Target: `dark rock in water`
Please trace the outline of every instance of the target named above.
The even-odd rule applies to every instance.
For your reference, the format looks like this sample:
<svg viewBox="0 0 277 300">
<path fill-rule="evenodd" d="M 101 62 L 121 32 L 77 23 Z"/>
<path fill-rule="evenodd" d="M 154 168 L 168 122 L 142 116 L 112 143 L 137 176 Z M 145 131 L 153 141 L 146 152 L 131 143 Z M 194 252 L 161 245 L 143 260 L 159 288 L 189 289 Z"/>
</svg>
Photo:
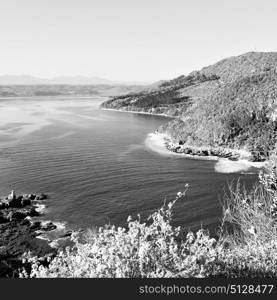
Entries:
<svg viewBox="0 0 277 300">
<path fill-rule="evenodd" d="M 7 200 L 12 200 L 16 199 L 16 195 L 14 190 L 12 190 L 10 194 L 9 194 L 7 198 L 9 199 Z"/>
<path fill-rule="evenodd" d="M 23 198 L 21 201 L 21 205 L 22 207 L 26 206 L 31 205 L 31 200 L 27 198 Z"/>
<path fill-rule="evenodd" d="M 0 213 L 0 224 L 3 223 L 5 223 L 9 221 L 6 216 L 2 213 Z"/>
<path fill-rule="evenodd" d="M 37 231 L 37 230 L 41 229 L 41 222 L 39 221 L 34 221 L 36 222 L 32 222 L 30 226 L 30 229 Z"/>
<path fill-rule="evenodd" d="M 8 207 L 12 207 L 17 208 L 15 207 L 20 207 L 22 206 L 22 202 L 21 204 L 23 197 L 21 196 L 17 197 L 13 195 L 13 196 L 10 195 L 4 199 L 0 201 L 0 209 L 2 209 Z"/>
<path fill-rule="evenodd" d="M 26 216 L 27 218 L 27 216 L 34 217 L 39 216 L 39 214 L 34 207 L 27 207 L 29 208 L 25 208 L 18 210 L 18 211 L 25 214 Z"/>
<path fill-rule="evenodd" d="M 36 195 L 32 194 L 29 194 L 28 197 L 30 200 L 35 200 L 36 199 Z"/>
<path fill-rule="evenodd" d="M 9 205 L 4 201 L 6 200 L 0 200 L 0 210 L 1 210 L 7 207 Z"/>
<path fill-rule="evenodd" d="M 35 229 L 31 228 L 30 223 L 26 220 L 14 220 L 8 223 L 0 224 L 0 247 L 3 251 L 0 251 L 0 277 L 18 277 L 18 270 L 24 266 L 20 258 L 23 253 L 31 251 L 33 254 L 41 257 L 47 254 L 52 253 L 56 253 L 54 249 L 50 247 L 46 241 L 36 238 Z"/>
<path fill-rule="evenodd" d="M 38 200 L 43 200 L 47 199 L 47 195 L 43 193 L 42 193 L 38 195 L 37 195 L 35 199 Z"/>
<path fill-rule="evenodd" d="M 41 229 L 45 231 L 49 231 L 54 230 L 58 227 L 57 226 L 51 222 L 47 222 L 47 223 L 41 226 Z"/>
<path fill-rule="evenodd" d="M 30 207 L 32 208 L 25 209 L 27 213 L 28 216 L 32 217 L 39 216 L 39 211 L 38 213 L 34 207 Z"/>
<path fill-rule="evenodd" d="M 13 208 L 17 207 L 21 207 L 21 200 L 20 200 L 17 198 L 9 200 L 8 199 L 9 203 L 9 207 L 15 207 Z"/>
<path fill-rule="evenodd" d="M 7 216 L 7 219 L 11 221 L 14 220 L 21 220 L 27 217 L 27 214 L 21 211 L 10 211 Z"/>
<path fill-rule="evenodd" d="M 30 217 L 34 217 L 39 215 L 39 214 L 35 209 L 34 207 L 30 207 L 30 208 L 17 209 L 13 208 L 6 209 L 6 210 L 2 212 L 2 217 L 7 220 L 9 221 L 16 220 L 22 220 L 29 216 Z"/>
<path fill-rule="evenodd" d="M 60 236 L 62 238 L 71 237 L 72 233 L 72 231 L 70 230 L 68 231 L 64 234 Z"/>
<path fill-rule="evenodd" d="M 37 196 L 33 194 L 20 196 L 16 196 L 14 191 L 12 191 L 9 196 L 1 200 L 0 201 L 0 277 L 18 277 L 19 273 L 19 268 L 23 268 L 23 264 L 21 259 L 21 255 L 26 252 L 31 252 L 36 256 L 43 257 L 48 254 L 55 255 L 56 250 L 50 247 L 47 241 L 36 238 L 38 235 L 37 231 L 41 228 L 41 222 L 32 222 L 31 217 L 39 216 L 40 214 L 36 210 L 34 201 Z M 46 230 L 53 230 L 55 226 L 53 223 L 49 222 Z M 44 194 L 39 194 L 39 200 L 46 199 Z"/>
</svg>

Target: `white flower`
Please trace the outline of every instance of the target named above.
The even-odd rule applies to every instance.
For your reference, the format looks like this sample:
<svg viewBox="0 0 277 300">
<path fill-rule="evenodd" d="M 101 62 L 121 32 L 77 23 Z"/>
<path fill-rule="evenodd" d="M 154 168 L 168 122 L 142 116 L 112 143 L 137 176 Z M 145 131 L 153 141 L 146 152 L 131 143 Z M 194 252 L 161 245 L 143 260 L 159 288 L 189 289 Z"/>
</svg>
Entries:
<svg viewBox="0 0 277 300">
<path fill-rule="evenodd" d="M 194 239 L 194 234 L 191 232 L 190 231 L 187 235 L 187 239 L 189 243 L 192 243 Z"/>
<path fill-rule="evenodd" d="M 254 226 L 252 225 L 250 228 L 249 230 L 248 228 L 248 232 L 253 235 L 256 235 L 256 231 Z"/>
<path fill-rule="evenodd" d="M 180 196 L 184 195 L 180 192 L 178 192 L 177 195 L 178 197 L 182 197 Z"/>
</svg>

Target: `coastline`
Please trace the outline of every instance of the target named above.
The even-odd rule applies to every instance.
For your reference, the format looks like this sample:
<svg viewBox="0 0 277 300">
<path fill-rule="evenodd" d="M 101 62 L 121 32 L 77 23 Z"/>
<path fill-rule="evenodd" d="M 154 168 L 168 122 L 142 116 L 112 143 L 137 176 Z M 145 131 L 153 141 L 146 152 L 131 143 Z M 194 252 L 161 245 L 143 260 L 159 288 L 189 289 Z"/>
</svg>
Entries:
<svg viewBox="0 0 277 300">
<path fill-rule="evenodd" d="M 216 162 L 214 168 L 217 173 L 239 173 L 246 172 L 253 168 L 255 169 L 259 169 L 265 166 L 268 161 L 256 162 L 251 161 L 251 153 L 248 151 L 228 148 L 208 147 L 198 147 L 186 145 L 181 145 L 174 143 L 169 135 L 157 131 L 154 133 L 149 133 L 144 143 L 147 148 L 164 156 L 173 156 L 183 158 L 198 160 L 207 160 Z M 158 114 L 147 112 L 131 111 L 119 109 L 106 108 L 100 107 L 101 110 L 113 111 L 126 113 L 141 114 L 166 117 L 174 120 L 175 117 L 164 114 Z"/>
<path fill-rule="evenodd" d="M 59 222 L 43 221 L 39 219 L 44 213 L 48 196 L 44 194 L 27 194 L 17 196 L 13 190 L 8 196 L 0 199 L 0 277 L 18 277 L 18 272 L 21 267 L 28 266 L 21 260 L 24 253 L 32 252 L 33 255 L 46 258 L 50 256 L 55 256 L 58 248 L 62 248 L 70 244 L 71 231 L 66 228 L 64 223 Z"/>
<path fill-rule="evenodd" d="M 148 134 L 144 144 L 150 149 L 155 152 L 165 156 L 173 156 L 181 158 L 193 159 L 198 160 L 207 160 L 216 162 L 214 168 L 216 172 L 221 173 L 237 173 L 246 172 L 253 168 L 258 169 L 264 167 L 267 161 L 261 162 L 253 162 L 249 160 L 250 154 L 249 152 L 242 150 L 224 149 L 214 149 L 214 151 L 223 152 L 222 154 L 227 156 L 226 157 L 215 155 L 209 155 L 207 148 L 201 147 L 189 147 L 185 145 L 180 146 L 172 142 L 169 136 L 162 133 L 157 132 Z M 190 149 L 194 154 L 185 153 L 184 150 Z M 198 155 L 201 153 L 205 153 L 206 154 Z M 233 157 L 230 156 L 232 152 Z"/>
<path fill-rule="evenodd" d="M 126 113 L 138 114 L 151 115 L 156 116 L 160 116 L 172 119 L 176 118 L 175 117 L 165 114 L 160 114 L 148 112 L 137 111 L 125 110 L 114 109 L 110 108 L 106 108 L 100 107 L 100 110 L 109 111 L 121 112 Z"/>
</svg>

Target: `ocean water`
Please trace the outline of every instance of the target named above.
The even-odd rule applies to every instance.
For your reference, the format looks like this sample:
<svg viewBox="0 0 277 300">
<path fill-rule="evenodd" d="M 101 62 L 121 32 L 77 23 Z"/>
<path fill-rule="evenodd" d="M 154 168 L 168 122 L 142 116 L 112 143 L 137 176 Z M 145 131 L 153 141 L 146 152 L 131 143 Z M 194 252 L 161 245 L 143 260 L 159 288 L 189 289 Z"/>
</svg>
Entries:
<svg viewBox="0 0 277 300">
<path fill-rule="evenodd" d="M 187 182 L 190 186 L 185 198 L 176 203 L 174 211 L 174 224 L 194 228 L 200 227 L 217 228 L 222 212 L 221 202 L 228 183 L 239 178 L 248 186 L 257 179 L 257 173 L 219 173 L 215 171 L 216 162 L 183 158 L 179 156 L 163 155 L 150 146 L 148 134 L 169 120 L 165 117 L 100 110 L 98 108 L 103 99 L 88 99 L 26 98 L 19 99 L 0 100 L 0 197 L 8 194 L 12 188 L 18 193 L 46 193 L 50 196 L 43 219 L 65 222 L 72 228 L 88 228 L 109 223 L 119 225 L 124 225 L 128 216 L 140 214 L 143 218 L 162 206 L 163 202 L 174 198 L 176 193 L 183 190 Z"/>
</svg>

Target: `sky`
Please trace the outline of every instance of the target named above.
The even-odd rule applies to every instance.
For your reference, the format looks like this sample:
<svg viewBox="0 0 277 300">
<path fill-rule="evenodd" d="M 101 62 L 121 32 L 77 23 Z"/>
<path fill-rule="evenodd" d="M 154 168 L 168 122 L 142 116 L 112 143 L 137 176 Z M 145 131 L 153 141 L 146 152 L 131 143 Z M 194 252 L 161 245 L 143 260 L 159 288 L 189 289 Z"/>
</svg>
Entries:
<svg viewBox="0 0 277 300">
<path fill-rule="evenodd" d="M 71 76 L 79 75 L 88 76 L 95 76 L 118 81 L 138 81 L 149 82 L 176 77 L 204 67 L 226 57 L 237 55 L 250 51 L 277 51 L 276 25 L 277 1 L 273 0 L 172 0 L 11 0 L 0 0 L 0 74 L 26 74 L 40 77 Z"/>
</svg>

